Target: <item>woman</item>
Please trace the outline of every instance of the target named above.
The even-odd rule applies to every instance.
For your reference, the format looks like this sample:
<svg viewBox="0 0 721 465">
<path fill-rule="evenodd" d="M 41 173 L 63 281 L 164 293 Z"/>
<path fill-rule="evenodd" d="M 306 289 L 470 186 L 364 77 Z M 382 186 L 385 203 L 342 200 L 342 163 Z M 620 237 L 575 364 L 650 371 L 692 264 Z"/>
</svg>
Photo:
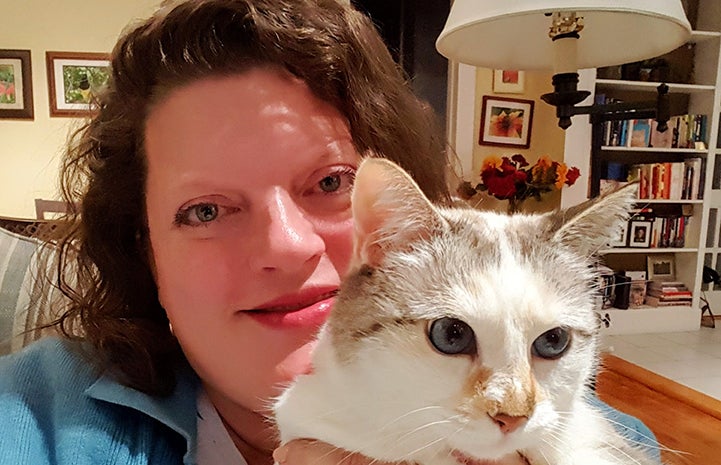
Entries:
<svg viewBox="0 0 721 465">
<path fill-rule="evenodd" d="M 422 104 L 413 96 L 369 20 L 335 0 L 190 0 L 165 3 L 153 17 L 133 27 L 119 41 L 111 55 L 112 76 L 106 93 L 99 97 L 99 112 L 77 135 L 63 165 L 62 184 L 67 202 L 81 205 L 67 234 L 58 241 L 62 255 L 60 286 L 72 303 L 56 322 L 65 338 L 45 340 L 0 361 L 0 458 L 14 464 L 180 463 L 269 465 L 277 443 L 267 421 L 268 403 L 293 376 L 306 371 L 314 334 L 328 313 L 351 253 L 349 195 L 355 167 L 368 149 L 404 165 L 431 199 L 441 203 L 449 201 L 445 178 L 447 162 L 437 128 Z M 302 441 L 276 451 L 274 460 L 295 465 L 369 461 L 324 445 Z"/>
<path fill-rule="evenodd" d="M 351 253 L 350 186 L 361 154 L 370 149 L 396 161 L 412 173 L 431 198 L 447 202 L 443 140 L 424 106 L 414 97 L 368 18 L 334 0 L 199 0 L 167 3 L 153 16 L 122 36 L 111 54 L 112 78 L 106 93 L 99 97 L 99 113 L 80 131 L 64 162 L 62 183 L 67 201 L 83 205 L 74 220 L 77 227 L 60 241 L 65 272 L 61 285 L 73 304 L 57 321 L 70 342 L 47 341 L 0 363 L 0 392 L 23 393 L 28 403 L 0 405 L 20 428 L 0 438 L 0 455 L 15 463 L 179 463 L 183 456 L 185 463 L 270 463 L 276 442 L 267 421 L 268 401 L 293 377 L 306 369 L 313 336 L 327 314 Z"/>
</svg>

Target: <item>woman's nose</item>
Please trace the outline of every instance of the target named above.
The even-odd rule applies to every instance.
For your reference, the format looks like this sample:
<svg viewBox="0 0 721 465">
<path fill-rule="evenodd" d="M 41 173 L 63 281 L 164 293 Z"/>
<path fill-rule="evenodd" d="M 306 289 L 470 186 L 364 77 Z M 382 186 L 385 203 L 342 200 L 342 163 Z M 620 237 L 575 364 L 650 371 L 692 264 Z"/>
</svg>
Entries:
<svg viewBox="0 0 721 465">
<path fill-rule="evenodd" d="M 265 234 L 265 240 L 254 241 L 262 248 L 251 252 L 258 257 L 257 265 L 264 270 L 271 270 L 282 269 L 291 270 L 296 267 L 300 267 L 319 258 L 325 252 L 325 242 L 316 230 L 314 223 L 306 215 L 301 207 L 293 197 L 283 189 L 276 187 L 265 199 L 259 221 L 265 226 L 256 230 L 258 234 Z"/>
</svg>

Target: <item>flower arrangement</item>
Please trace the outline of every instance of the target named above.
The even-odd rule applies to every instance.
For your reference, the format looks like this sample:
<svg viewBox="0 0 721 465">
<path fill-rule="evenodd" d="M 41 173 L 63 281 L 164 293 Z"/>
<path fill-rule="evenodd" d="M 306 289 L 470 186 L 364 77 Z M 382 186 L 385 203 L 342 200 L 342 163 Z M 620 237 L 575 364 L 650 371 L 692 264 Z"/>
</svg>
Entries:
<svg viewBox="0 0 721 465">
<path fill-rule="evenodd" d="M 521 154 L 516 154 L 510 157 L 488 157 L 484 159 L 480 175 L 482 181 L 474 187 L 467 180 L 459 186 L 458 193 L 463 199 L 469 199 L 479 192 L 485 192 L 501 200 L 509 200 L 509 212 L 513 213 L 518 211 L 523 201 L 532 197 L 539 201 L 543 193 L 559 190 L 565 185 L 572 186 L 580 176 L 580 170 L 576 167 L 569 168 L 565 163 L 554 161 L 546 156 L 540 157 L 532 167 Z"/>
</svg>

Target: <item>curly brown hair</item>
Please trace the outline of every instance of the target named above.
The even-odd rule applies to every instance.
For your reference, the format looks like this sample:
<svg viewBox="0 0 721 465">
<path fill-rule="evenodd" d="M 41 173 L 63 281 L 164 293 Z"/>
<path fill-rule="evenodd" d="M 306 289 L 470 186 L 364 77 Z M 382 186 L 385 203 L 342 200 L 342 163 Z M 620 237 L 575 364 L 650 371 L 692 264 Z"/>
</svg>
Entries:
<svg viewBox="0 0 721 465">
<path fill-rule="evenodd" d="M 58 241 L 61 255 L 59 287 L 71 300 L 70 308 L 55 321 L 66 337 L 88 340 L 99 368 L 112 370 L 124 384 L 153 395 L 168 395 L 174 387 L 176 365 L 185 361 L 179 346 L 169 330 L 167 317 L 159 301 L 149 262 L 144 193 L 145 189 L 144 124 L 152 105 L 174 89 L 204 77 L 242 72 L 257 66 L 279 66 L 305 81 L 318 97 L 333 104 L 347 117 L 354 143 L 360 154 L 370 150 L 393 160 L 409 171 L 430 198 L 441 203 L 449 201 L 446 179 L 448 164 L 443 136 L 430 110 L 411 93 L 401 70 L 393 60 L 369 18 L 337 0 L 192 0 L 165 2 L 155 15 L 123 33 L 111 54 L 112 74 L 106 91 L 98 97 L 98 113 L 76 133 L 61 169 L 61 184 L 65 201 L 81 206 L 69 216 L 71 226 Z"/>
</svg>

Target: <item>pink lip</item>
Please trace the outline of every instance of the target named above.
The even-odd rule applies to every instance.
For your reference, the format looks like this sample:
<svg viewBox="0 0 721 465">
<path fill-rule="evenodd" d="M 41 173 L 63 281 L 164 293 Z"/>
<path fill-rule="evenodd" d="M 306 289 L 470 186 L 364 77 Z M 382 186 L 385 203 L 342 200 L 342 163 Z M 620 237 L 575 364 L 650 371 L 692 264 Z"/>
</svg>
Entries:
<svg viewBox="0 0 721 465">
<path fill-rule="evenodd" d="M 330 312 L 338 289 L 322 291 L 318 290 L 281 298 L 263 305 L 260 308 L 241 312 L 266 326 L 276 329 L 308 327 L 314 328 L 324 324 Z"/>
</svg>

